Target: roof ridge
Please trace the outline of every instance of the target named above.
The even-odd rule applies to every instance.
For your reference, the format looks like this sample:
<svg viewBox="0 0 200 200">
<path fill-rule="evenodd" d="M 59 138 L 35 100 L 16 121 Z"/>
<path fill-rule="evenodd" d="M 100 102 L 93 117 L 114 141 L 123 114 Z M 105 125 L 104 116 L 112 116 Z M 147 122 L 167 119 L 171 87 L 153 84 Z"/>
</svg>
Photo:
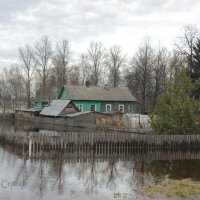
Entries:
<svg viewBox="0 0 200 200">
<path fill-rule="evenodd" d="M 75 85 L 65 84 L 64 87 L 69 87 L 67 86 L 74 87 L 82 87 L 89 88 L 96 87 L 101 88 L 105 88 L 105 86 L 100 86 L 92 85 L 88 86 L 84 85 Z M 120 86 L 118 87 L 108 86 L 108 88 L 113 88 L 120 89 L 118 88 L 125 89 L 123 88 L 130 89 L 126 86 Z"/>
</svg>

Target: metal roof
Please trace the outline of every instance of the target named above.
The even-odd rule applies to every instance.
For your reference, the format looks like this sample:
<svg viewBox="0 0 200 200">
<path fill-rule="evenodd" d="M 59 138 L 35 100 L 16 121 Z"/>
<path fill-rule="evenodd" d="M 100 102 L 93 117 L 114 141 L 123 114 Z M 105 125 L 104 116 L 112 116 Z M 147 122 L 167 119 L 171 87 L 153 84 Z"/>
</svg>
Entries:
<svg viewBox="0 0 200 200">
<path fill-rule="evenodd" d="M 27 109 L 16 109 L 16 111 L 20 111 L 29 112 L 38 112 L 42 111 L 42 108 L 31 108 Z"/>
<path fill-rule="evenodd" d="M 86 112 L 78 112 L 72 113 L 65 115 L 68 117 L 74 117 L 82 115 L 85 115 L 89 113 L 94 113 L 92 111 L 88 111 Z"/>
<path fill-rule="evenodd" d="M 128 88 L 129 87 L 108 87 L 90 86 L 78 86 L 70 85 L 66 85 L 63 87 L 67 90 L 69 97 L 69 99 L 74 100 L 87 100 L 114 101 L 137 101 Z"/>
<path fill-rule="evenodd" d="M 72 100 L 53 100 L 50 104 L 49 106 L 44 107 L 42 111 L 41 110 L 40 115 L 53 116 L 58 116 L 65 108 L 70 102 Z"/>
</svg>

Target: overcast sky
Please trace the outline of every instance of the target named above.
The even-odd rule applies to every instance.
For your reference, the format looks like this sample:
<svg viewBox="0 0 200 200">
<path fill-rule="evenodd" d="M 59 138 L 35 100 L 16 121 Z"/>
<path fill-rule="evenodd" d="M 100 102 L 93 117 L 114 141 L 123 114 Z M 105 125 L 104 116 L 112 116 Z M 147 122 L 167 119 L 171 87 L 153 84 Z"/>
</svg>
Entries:
<svg viewBox="0 0 200 200">
<path fill-rule="evenodd" d="M 163 45 L 171 49 L 177 36 L 181 36 L 181 28 L 187 24 L 194 24 L 198 26 L 200 15 L 200 0 L 0 0 L 0 67 L 5 67 L 17 61 L 18 57 L 18 47 L 24 46 L 27 43 L 32 44 L 36 41 L 43 35 L 48 35 L 54 41 L 64 39 L 68 39 L 74 55 L 78 55 L 81 52 L 87 51 L 90 41 L 101 41 L 107 47 L 116 44 L 120 45 L 126 54 L 131 55 L 136 51 L 144 36 L 150 36 L 152 41 L 155 45 L 160 42 Z"/>
</svg>

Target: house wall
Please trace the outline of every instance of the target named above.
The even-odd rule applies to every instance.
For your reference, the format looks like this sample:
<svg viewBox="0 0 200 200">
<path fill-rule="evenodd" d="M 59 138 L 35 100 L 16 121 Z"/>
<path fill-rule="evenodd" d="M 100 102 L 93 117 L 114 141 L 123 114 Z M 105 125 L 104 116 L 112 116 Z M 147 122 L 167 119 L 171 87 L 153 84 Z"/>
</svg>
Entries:
<svg viewBox="0 0 200 200">
<path fill-rule="evenodd" d="M 119 111 L 119 105 L 124 105 L 124 112 L 126 113 L 137 113 L 137 104 L 138 106 L 137 102 L 111 102 L 107 101 L 109 102 L 99 101 L 92 101 L 84 100 L 86 101 L 78 100 L 74 100 L 72 101 L 75 105 L 79 105 L 78 104 L 83 106 L 83 112 L 91 111 L 90 110 L 90 105 L 95 105 L 96 107 L 96 111 L 99 112 L 106 112 L 106 104 L 111 104 L 111 111 Z M 132 105 L 133 107 L 133 108 L 132 112 L 130 112 L 129 106 Z"/>
<path fill-rule="evenodd" d="M 34 108 L 42 108 L 48 104 L 48 102 L 37 101 L 39 102 L 34 102 Z"/>
<path fill-rule="evenodd" d="M 137 104 L 138 106 L 137 102 L 121 102 L 115 101 L 117 102 L 112 102 L 106 101 L 108 102 L 102 101 L 101 104 L 101 111 L 99 112 L 106 112 L 106 104 L 111 104 L 111 111 L 119 111 L 119 105 L 124 105 L 124 112 L 126 113 L 130 113 L 130 112 L 129 106 L 132 105 L 133 107 L 133 111 L 131 113 L 136 113 L 137 111 Z"/>
<path fill-rule="evenodd" d="M 83 112 L 85 112 L 90 111 L 90 107 L 91 105 L 95 105 L 96 107 L 96 111 L 99 112 L 101 111 L 101 105 L 100 101 L 92 101 L 86 100 L 88 101 L 84 100 L 86 101 L 78 100 L 72 100 L 72 101 L 75 105 L 79 105 L 77 104 L 82 105 L 83 105 Z"/>
</svg>

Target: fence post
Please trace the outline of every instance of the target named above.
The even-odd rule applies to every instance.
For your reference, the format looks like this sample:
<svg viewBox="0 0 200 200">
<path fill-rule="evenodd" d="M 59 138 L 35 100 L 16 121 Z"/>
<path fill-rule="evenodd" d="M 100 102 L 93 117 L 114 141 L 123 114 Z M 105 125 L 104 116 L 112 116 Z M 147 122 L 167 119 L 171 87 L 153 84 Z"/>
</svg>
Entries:
<svg viewBox="0 0 200 200">
<path fill-rule="evenodd" d="M 31 157 L 32 147 L 32 140 L 30 136 L 29 138 L 29 157 Z"/>
</svg>

